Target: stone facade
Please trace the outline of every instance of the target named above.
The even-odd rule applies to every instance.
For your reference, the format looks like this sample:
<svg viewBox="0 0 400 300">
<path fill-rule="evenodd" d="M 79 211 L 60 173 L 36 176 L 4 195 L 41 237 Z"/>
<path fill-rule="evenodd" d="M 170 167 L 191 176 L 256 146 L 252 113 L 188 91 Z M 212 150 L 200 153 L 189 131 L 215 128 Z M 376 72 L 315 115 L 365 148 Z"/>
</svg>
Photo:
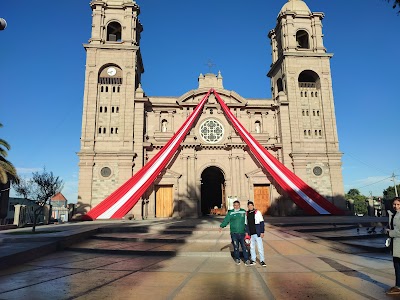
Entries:
<svg viewBox="0 0 400 300">
<path fill-rule="evenodd" d="M 272 99 L 246 99 L 232 91 L 224 90 L 222 73 L 199 75 L 198 88 L 190 91 L 179 97 L 152 97 L 145 94 L 140 84 L 143 67 L 140 52 L 140 34 L 142 27 L 138 19 L 140 10 L 137 4 L 130 0 L 95 0 L 90 3 L 93 10 L 92 37 L 85 46 L 87 57 L 80 157 L 79 195 L 77 209 L 84 212 L 97 205 L 132 176 L 162 148 L 179 128 L 210 88 L 214 88 L 246 129 L 265 147 L 291 170 L 337 206 L 344 208 L 341 163 L 342 154 L 339 150 L 330 69 L 330 55 L 323 46 L 322 23 L 323 13 L 312 13 L 302 0 L 290 0 L 279 13 L 276 27 L 269 33 L 272 49 L 272 64 L 268 75 L 271 79 Z M 244 206 L 248 199 L 266 202 L 265 212 L 272 214 L 288 214 L 301 213 L 261 167 L 225 117 L 215 98 L 212 94 L 207 102 L 201 115 L 183 142 L 179 151 L 131 211 L 134 218 L 169 217 L 193 217 L 209 213 L 212 208 L 228 208 L 231 199 L 239 198 Z"/>
</svg>

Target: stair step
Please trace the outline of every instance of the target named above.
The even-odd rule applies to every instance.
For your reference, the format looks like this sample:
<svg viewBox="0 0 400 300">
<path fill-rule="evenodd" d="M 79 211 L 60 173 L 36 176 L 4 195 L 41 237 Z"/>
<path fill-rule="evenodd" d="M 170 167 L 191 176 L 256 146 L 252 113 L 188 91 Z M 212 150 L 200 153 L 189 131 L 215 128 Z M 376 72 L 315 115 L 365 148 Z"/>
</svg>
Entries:
<svg viewBox="0 0 400 300">
<path fill-rule="evenodd" d="M 70 251 L 119 254 L 130 255 L 140 255 L 181 256 L 202 256 L 206 255 L 217 256 L 230 256 L 233 249 L 229 239 L 229 241 L 206 243 L 164 243 L 159 241 L 157 242 L 131 242 L 107 241 L 91 239 L 72 246 L 68 248 Z"/>
<path fill-rule="evenodd" d="M 181 243 L 179 244 L 188 243 L 206 243 L 225 242 L 230 243 L 231 241 L 230 236 L 226 235 L 216 234 L 208 234 L 195 236 L 185 235 L 180 236 L 174 235 L 154 235 L 150 234 L 130 233 L 116 233 L 114 234 L 100 234 L 92 236 L 91 239 L 100 240 L 110 241 L 131 242 L 142 242 L 155 243 L 159 242 L 164 243 Z"/>
</svg>

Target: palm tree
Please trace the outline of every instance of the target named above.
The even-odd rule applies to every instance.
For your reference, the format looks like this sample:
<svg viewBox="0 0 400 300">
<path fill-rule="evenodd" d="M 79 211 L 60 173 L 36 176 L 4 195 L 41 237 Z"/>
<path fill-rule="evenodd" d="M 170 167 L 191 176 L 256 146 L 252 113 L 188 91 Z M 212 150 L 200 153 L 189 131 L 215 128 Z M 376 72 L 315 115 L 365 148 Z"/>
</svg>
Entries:
<svg viewBox="0 0 400 300">
<path fill-rule="evenodd" d="M 18 181 L 18 177 L 17 172 L 15 168 L 12 163 L 7 160 L 6 158 L 8 154 L 9 153 L 6 152 L 10 150 L 10 146 L 5 140 L 1 139 L 0 140 L 0 183 L 3 184 L 7 184 L 8 181 L 16 182 Z M 4 126 L 0 122 L 0 128 Z"/>
<path fill-rule="evenodd" d="M 392 2 L 393 1 L 393 7 L 392 5 L 393 9 L 397 9 L 395 8 L 400 7 L 400 0 L 392 0 L 388 0 L 388 2 Z M 399 9 L 398 14 L 400 14 L 400 10 Z"/>
</svg>

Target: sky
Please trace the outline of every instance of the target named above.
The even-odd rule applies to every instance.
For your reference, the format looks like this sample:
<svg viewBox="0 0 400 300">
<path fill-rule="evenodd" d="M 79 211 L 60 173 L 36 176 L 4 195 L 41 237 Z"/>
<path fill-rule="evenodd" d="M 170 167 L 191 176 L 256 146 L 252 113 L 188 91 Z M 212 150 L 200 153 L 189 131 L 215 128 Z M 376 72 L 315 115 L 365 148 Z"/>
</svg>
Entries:
<svg viewBox="0 0 400 300">
<path fill-rule="evenodd" d="M 0 33 L 0 122 L 4 127 L 0 129 L 0 137 L 12 145 L 7 157 L 13 163 L 21 177 L 28 178 L 35 172 L 45 168 L 61 178 L 65 184 L 62 192 L 71 203 L 76 203 L 79 171 L 77 153 L 80 149 L 80 142 L 86 53 L 82 45 L 88 42 L 91 32 L 91 9 L 88 0 L 55 1 L 51 0 L 0 1 L 0 17 L 6 19 L 8 27 Z M 322 1 L 308 0 L 307 4 L 312 12 L 324 12 L 323 26 L 324 44 L 328 52 L 335 54 L 331 60 L 331 68 L 340 150 L 343 154 L 342 163 L 344 186 L 346 192 L 351 188 L 357 188 L 365 195 L 382 195 L 383 190 L 394 183 L 389 176 L 400 174 L 398 126 L 400 74 L 400 42 L 399 33 L 400 17 L 385 0 Z M 210 69 L 214 74 L 221 70 L 225 89 L 234 91 L 246 98 L 271 98 L 270 80 L 266 75 L 272 60 L 268 32 L 275 27 L 277 15 L 287 0 L 254 0 L 245 2 L 237 0 L 136 0 L 141 9 L 140 19 L 143 26 L 141 49 L 145 71 L 142 77 L 142 87 L 148 96 L 179 96 L 196 87 L 198 75 L 210 72 L 207 62 L 211 61 L 215 65 Z M 400 177 L 395 177 L 396 182 L 400 184 Z"/>
</svg>

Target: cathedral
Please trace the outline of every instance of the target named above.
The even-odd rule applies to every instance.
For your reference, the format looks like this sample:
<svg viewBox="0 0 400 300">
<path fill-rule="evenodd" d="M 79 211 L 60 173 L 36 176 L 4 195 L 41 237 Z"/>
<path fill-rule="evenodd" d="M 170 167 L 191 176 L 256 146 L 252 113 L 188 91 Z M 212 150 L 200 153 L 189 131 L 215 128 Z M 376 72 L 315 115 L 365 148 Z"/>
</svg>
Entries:
<svg viewBox="0 0 400 300">
<path fill-rule="evenodd" d="M 85 213 L 99 204 L 140 170 L 167 144 L 210 89 L 215 90 L 235 117 L 256 140 L 287 168 L 338 208 L 345 209 L 344 192 L 341 167 L 342 154 L 339 150 L 330 67 L 331 55 L 324 46 L 322 28 L 323 13 L 312 12 L 303 0 L 289 0 L 279 12 L 275 28 L 271 29 L 268 36 L 271 43 L 272 63 L 267 75 L 271 80 L 272 99 L 246 99 L 234 91 L 224 89 L 222 74 L 199 74 L 197 89 L 191 90 L 178 97 L 146 95 L 141 84 L 141 77 L 144 70 L 140 45 L 142 26 L 138 18 L 140 11 L 138 4 L 131 0 L 94 0 L 90 3 L 92 10 L 92 32 L 88 43 L 84 45 L 87 55 L 83 104 L 81 147 L 79 153 L 79 163 L 78 212 Z M 202 111 L 172 158 L 142 195 L 139 200 L 125 217 L 134 218 L 197 217 L 210 214 L 224 214 L 237 198 L 245 208 L 248 200 L 254 201 L 256 208 L 269 215 L 297 215 L 305 213 L 291 199 L 260 163 L 223 113 L 215 95 L 210 94 Z"/>
</svg>

